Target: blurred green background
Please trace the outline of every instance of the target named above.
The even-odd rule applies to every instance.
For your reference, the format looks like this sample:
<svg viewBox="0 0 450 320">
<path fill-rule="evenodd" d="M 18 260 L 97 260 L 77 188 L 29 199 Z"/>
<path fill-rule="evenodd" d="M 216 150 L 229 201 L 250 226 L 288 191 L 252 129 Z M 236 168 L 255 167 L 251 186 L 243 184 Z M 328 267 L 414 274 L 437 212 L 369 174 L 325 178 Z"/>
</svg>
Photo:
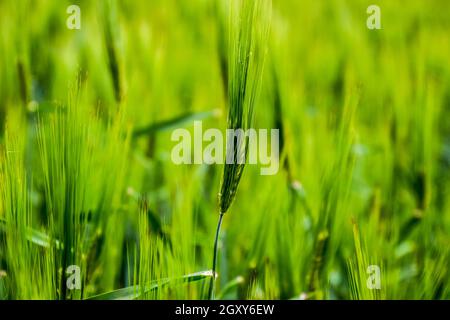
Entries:
<svg viewBox="0 0 450 320">
<path fill-rule="evenodd" d="M 194 120 L 204 120 L 204 127 L 226 129 L 228 20 L 227 0 L 75 1 L 1 0 L 0 5 L 0 193 L 0 299 L 81 299 L 127 287 L 133 298 L 164 299 L 206 299 L 208 273 L 196 277 L 192 274 L 210 269 L 215 229 L 218 217 L 217 198 L 222 170 L 221 165 L 174 165 L 171 160 L 171 131 L 179 126 L 192 130 Z M 255 108 L 256 128 L 279 128 L 282 132 L 282 163 L 278 175 L 261 177 L 259 166 L 247 165 L 234 204 L 225 217 L 220 242 L 217 298 L 237 299 L 450 299 L 450 216 L 450 1 L 351 0 L 301 1 L 273 0 L 272 22 L 261 92 Z M 82 290 L 66 290 L 66 267 L 75 264 L 81 267 Z M 381 30 L 368 30 L 366 7 L 376 3 L 381 9 Z M 73 3 L 81 8 L 81 30 L 68 30 L 66 8 Z M 380 266 L 381 290 L 371 290 L 366 286 L 368 265 Z M 130 297 L 117 292 L 101 298 Z"/>
</svg>

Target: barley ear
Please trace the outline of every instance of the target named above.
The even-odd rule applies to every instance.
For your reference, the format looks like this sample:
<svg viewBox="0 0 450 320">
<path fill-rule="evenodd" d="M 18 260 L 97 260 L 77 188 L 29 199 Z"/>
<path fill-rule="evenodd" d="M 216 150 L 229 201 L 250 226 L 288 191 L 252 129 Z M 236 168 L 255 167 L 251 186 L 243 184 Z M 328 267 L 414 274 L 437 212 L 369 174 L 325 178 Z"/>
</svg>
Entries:
<svg viewBox="0 0 450 320">
<path fill-rule="evenodd" d="M 208 295 L 210 300 L 214 298 L 214 289 L 216 270 L 218 243 L 223 216 L 227 212 L 233 201 L 244 169 L 248 152 L 248 141 L 245 132 L 253 126 L 253 111 L 256 98 L 261 81 L 266 49 L 271 13 L 271 0 L 233 0 L 231 3 L 229 48 L 228 97 L 229 111 L 228 115 L 227 136 L 226 159 L 219 192 L 219 208 L 220 214 L 215 236 L 212 271 L 213 275 L 210 283 Z M 233 133 L 230 138 L 228 131 Z M 235 135 L 236 131 L 242 134 Z"/>
<path fill-rule="evenodd" d="M 245 132 L 253 126 L 253 113 L 255 101 L 260 87 L 269 31 L 271 12 L 271 0 L 245 0 L 243 1 L 232 1 L 230 19 L 229 59 L 228 98 L 229 107 L 227 127 L 235 132 L 240 128 L 244 134 L 237 135 L 232 137 L 227 136 L 226 158 L 221 183 L 219 197 L 219 207 L 222 214 L 226 213 L 234 199 L 245 165 L 249 147 Z"/>
</svg>

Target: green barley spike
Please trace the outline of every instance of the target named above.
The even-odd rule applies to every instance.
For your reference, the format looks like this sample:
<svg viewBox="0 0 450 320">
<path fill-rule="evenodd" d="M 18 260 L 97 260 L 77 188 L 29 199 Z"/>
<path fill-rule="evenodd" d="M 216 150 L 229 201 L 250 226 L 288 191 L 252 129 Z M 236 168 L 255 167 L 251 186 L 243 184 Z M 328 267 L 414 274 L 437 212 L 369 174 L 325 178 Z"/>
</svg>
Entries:
<svg viewBox="0 0 450 320">
<path fill-rule="evenodd" d="M 253 126 L 253 111 L 256 98 L 261 81 L 271 15 L 271 0 L 236 0 L 231 3 L 230 25 L 228 80 L 228 101 L 229 105 L 228 122 L 228 128 L 235 132 L 240 129 L 245 131 Z M 248 143 L 244 135 L 231 138 L 227 135 L 226 163 L 224 167 L 219 194 L 219 207 L 220 215 L 215 237 L 212 274 L 215 276 L 218 238 L 223 217 L 233 202 L 245 165 L 245 159 L 248 153 Z M 214 285 L 214 276 L 210 282 L 209 299 L 213 299 Z"/>
<path fill-rule="evenodd" d="M 246 1 L 234 1 L 231 7 L 230 36 L 229 47 L 229 73 L 228 96 L 229 105 L 228 122 L 228 129 L 235 130 L 239 129 L 246 130 L 253 126 L 253 111 L 258 89 L 260 85 L 264 62 L 271 14 L 271 0 Z M 249 145 L 242 135 L 238 141 L 231 141 L 227 138 L 227 160 L 232 151 L 234 163 L 225 164 L 221 184 L 219 196 L 220 213 L 226 213 L 234 199 L 244 167 L 245 163 L 238 163 L 239 158 L 247 155 Z"/>
</svg>

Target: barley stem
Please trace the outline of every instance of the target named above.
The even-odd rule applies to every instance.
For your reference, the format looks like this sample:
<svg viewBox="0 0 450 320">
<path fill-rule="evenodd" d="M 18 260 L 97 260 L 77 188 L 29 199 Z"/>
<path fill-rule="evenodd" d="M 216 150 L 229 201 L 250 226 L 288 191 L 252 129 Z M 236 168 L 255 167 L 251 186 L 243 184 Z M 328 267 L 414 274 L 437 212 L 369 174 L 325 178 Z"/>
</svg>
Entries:
<svg viewBox="0 0 450 320">
<path fill-rule="evenodd" d="M 210 283 L 208 297 L 209 301 L 214 299 L 214 287 L 216 276 L 216 265 L 217 261 L 218 243 L 220 231 L 221 226 L 224 213 L 220 213 L 217 227 L 216 232 L 214 244 L 213 260 L 212 269 L 212 273 L 213 275 L 210 281 Z"/>
</svg>

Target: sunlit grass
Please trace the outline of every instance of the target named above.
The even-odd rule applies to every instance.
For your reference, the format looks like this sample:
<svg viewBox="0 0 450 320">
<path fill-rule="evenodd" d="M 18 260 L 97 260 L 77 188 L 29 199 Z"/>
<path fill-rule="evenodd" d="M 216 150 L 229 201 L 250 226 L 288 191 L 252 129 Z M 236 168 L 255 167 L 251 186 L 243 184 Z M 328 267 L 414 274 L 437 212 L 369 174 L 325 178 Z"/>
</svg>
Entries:
<svg viewBox="0 0 450 320">
<path fill-rule="evenodd" d="M 0 1 L 0 269 L 0 299 L 208 299 L 212 276 L 211 265 L 218 214 L 230 211 L 223 222 L 218 243 L 214 298 L 243 299 L 450 299 L 450 217 L 450 126 L 449 119 L 450 77 L 449 3 L 442 1 L 378 1 L 382 11 L 382 30 L 367 30 L 366 1 L 273 1 L 269 27 L 249 8 L 267 1 L 246 1 L 245 22 L 230 19 L 230 1 L 175 0 L 81 2 L 82 30 L 66 29 L 68 1 L 19 1 Z M 171 160 L 171 131 L 179 126 L 191 130 L 194 120 L 202 120 L 206 128 L 279 128 L 282 139 L 280 173 L 263 177 L 257 165 L 175 165 Z M 81 267 L 82 290 L 67 290 L 65 269 L 72 264 Z M 369 264 L 381 267 L 381 290 L 371 290 L 367 287 Z"/>
</svg>

